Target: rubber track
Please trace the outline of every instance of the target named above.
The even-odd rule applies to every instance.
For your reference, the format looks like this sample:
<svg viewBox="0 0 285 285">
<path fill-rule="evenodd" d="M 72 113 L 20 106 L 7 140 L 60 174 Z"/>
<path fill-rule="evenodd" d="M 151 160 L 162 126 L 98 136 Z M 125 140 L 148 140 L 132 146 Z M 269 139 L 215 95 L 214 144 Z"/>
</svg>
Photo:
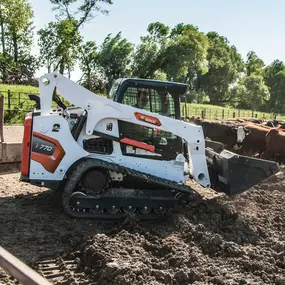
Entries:
<svg viewBox="0 0 285 285">
<path fill-rule="evenodd" d="M 71 210 L 68 204 L 69 203 L 69 199 L 73 192 L 80 178 L 84 172 L 91 168 L 96 167 L 102 168 L 128 175 L 136 179 L 142 179 L 151 183 L 153 183 L 161 187 L 167 188 L 172 190 L 176 190 L 177 192 L 189 194 L 195 196 L 200 196 L 200 194 L 188 186 L 182 183 L 180 184 L 176 182 L 165 179 L 149 174 L 145 173 L 126 167 L 113 163 L 94 158 L 89 158 L 82 161 L 70 174 L 64 189 L 63 196 L 63 206 L 66 213 L 71 216 L 81 218 L 83 217 L 88 218 L 113 219 L 115 218 L 118 219 L 125 217 L 127 215 L 124 213 L 119 213 L 115 215 L 106 213 L 99 213 L 77 212 Z M 147 218 L 146 215 L 140 215 L 144 217 L 137 217 L 140 218 Z"/>
</svg>

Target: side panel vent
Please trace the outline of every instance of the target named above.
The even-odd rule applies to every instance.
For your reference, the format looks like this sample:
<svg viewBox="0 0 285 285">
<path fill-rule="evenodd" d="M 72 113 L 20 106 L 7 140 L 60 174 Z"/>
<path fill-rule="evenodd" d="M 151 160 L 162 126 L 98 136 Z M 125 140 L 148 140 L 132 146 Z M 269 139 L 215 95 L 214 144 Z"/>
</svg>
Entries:
<svg viewBox="0 0 285 285">
<path fill-rule="evenodd" d="M 85 151 L 92 153 L 108 154 L 112 154 L 113 152 L 113 141 L 108 139 L 102 138 L 91 138 L 93 139 L 84 140 L 83 143 L 83 147 Z"/>
</svg>

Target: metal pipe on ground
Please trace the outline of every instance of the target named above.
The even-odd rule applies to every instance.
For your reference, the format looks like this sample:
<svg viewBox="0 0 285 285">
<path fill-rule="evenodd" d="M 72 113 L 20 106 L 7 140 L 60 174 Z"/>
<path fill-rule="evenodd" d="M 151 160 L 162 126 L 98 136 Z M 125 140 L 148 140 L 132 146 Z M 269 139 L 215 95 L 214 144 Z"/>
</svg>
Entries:
<svg viewBox="0 0 285 285">
<path fill-rule="evenodd" d="M 0 96 L 0 139 L 3 144 L 4 140 L 4 132 L 3 128 L 4 124 L 4 97 L 2 96 Z"/>
<path fill-rule="evenodd" d="M 10 275 L 17 279 L 20 282 L 25 285 L 53 285 L 50 282 L 33 270 L 17 258 L 0 246 L 0 266 L 5 269 L 4 270 L 8 271 Z"/>
</svg>

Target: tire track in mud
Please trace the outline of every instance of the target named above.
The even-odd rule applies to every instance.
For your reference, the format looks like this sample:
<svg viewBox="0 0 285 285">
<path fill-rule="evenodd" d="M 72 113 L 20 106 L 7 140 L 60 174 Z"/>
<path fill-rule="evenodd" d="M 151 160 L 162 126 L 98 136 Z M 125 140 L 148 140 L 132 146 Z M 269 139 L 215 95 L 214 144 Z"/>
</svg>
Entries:
<svg viewBox="0 0 285 285">
<path fill-rule="evenodd" d="M 77 283 L 89 285 L 88 280 L 84 280 L 84 273 L 78 271 L 78 264 L 76 260 L 64 260 L 60 257 L 51 260 L 51 259 L 38 261 L 34 266 L 34 269 L 45 278 L 53 284 L 79 284 Z"/>
</svg>

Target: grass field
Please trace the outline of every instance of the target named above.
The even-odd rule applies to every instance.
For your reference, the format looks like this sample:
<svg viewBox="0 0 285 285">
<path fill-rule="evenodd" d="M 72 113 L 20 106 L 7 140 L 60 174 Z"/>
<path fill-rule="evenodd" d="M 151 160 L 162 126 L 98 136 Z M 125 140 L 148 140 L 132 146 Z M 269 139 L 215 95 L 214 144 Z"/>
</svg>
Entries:
<svg viewBox="0 0 285 285">
<path fill-rule="evenodd" d="M 39 93 L 39 88 L 27 85 L 14 85 L 0 84 L 0 96 L 4 96 L 4 124 L 23 124 L 24 119 L 26 113 L 32 110 L 35 102 L 30 101 L 28 95 L 33 93 L 35 94 Z M 8 91 L 10 91 L 10 96 L 8 96 Z"/>
<path fill-rule="evenodd" d="M 29 101 L 28 94 L 35 93 L 39 93 L 39 88 L 37 87 L 21 85 L 10 85 L 0 84 L 0 96 L 4 95 L 5 124 L 22 124 L 26 113 L 33 110 L 34 102 Z M 273 119 L 275 114 L 248 110 L 234 109 L 234 108 L 215 106 L 216 105 L 187 103 L 187 111 L 185 111 L 185 107 L 184 103 L 181 104 L 182 116 L 184 116 L 187 114 L 188 117 L 194 116 L 198 116 L 202 117 L 202 115 L 207 119 L 224 119 L 236 117 L 251 117 L 267 119 Z M 8 111 L 8 90 L 10 90 L 10 111 Z M 277 115 L 277 119 L 285 120 L 285 115 L 281 115 Z"/>
<path fill-rule="evenodd" d="M 15 92 L 32 93 L 37 93 L 39 92 L 39 88 L 37 87 L 26 85 L 16 85 L 0 84 L 0 91 L 7 92 L 9 89 L 11 92 Z"/>
<path fill-rule="evenodd" d="M 187 115 L 188 117 L 195 116 L 202 116 L 202 110 L 204 113 L 204 117 L 207 119 L 218 119 L 238 117 L 253 117 L 267 119 L 273 119 L 275 114 L 271 113 L 261 112 L 257 111 L 237 109 L 217 106 L 213 105 L 203 104 L 189 104 L 188 102 L 187 107 Z M 285 119 L 285 115 L 277 114 L 277 119 L 283 120 Z M 183 103 L 182 108 L 182 115 L 185 116 L 185 106 Z"/>
</svg>

